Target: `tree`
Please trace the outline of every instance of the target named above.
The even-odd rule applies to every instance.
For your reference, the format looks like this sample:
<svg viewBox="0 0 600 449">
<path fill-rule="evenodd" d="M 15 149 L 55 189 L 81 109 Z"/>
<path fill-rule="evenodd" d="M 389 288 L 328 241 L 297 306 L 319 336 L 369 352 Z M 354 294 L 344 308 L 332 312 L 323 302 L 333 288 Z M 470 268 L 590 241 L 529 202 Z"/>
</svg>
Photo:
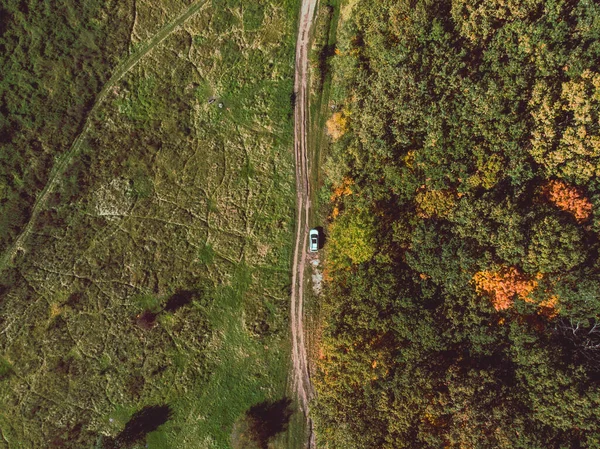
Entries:
<svg viewBox="0 0 600 449">
<path fill-rule="evenodd" d="M 329 268 L 333 270 L 342 268 L 346 268 L 369 261 L 375 255 L 375 224 L 374 217 L 364 212 L 353 212 L 344 211 L 330 226 L 329 231 L 328 262 Z"/>
<path fill-rule="evenodd" d="M 530 153 L 546 170 L 549 175 L 562 177 L 582 184 L 600 174 L 600 132 L 597 125 L 600 102 L 600 74 L 585 69 L 578 77 L 562 83 L 560 94 L 541 80 L 536 84 L 530 104 L 534 121 Z M 558 125 L 566 122 L 566 127 Z"/>
<path fill-rule="evenodd" d="M 525 270 L 530 273 L 547 273 L 568 271 L 581 264 L 586 259 L 586 252 L 583 245 L 583 237 L 581 231 L 574 225 L 568 222 L 562 221 L 553 216 L 546 216 L 531 226 L 531 237 L 524 263 Z"/>
<path fill-rule="evenodd" d="M 586 221 L 590 217 L 592 210 L 592 203 L 582 194 L 580 190 L 560 180 L 551 180 L 544 186 L 543 190 L 549 201 L 562 210 L 568 212 L 574 216 L 577 221 L 582 222 Z"/>
<path fill-rule="evenodd" d="M 132 447 L 136 444 L 144 440 L 149 433 L 157 429 L 171 418 L 172 410 L 168 405 L 154 406 L 146 406 L 134 414 L 127 423 L 124 428 L 114 439 L 110 439 L 105 442 L 104 447 L 108 449 L 119 448 L 127 448 Z"/>
<path fill-rule="evenodd" d="M 334 141 L 338 140 L 346 133 L 348 124 L 348 120 L 343 112 L 335 112 L 332 116 L 326 123 L 328 133 Z"/>
<path fill-rule="evenodd" d="M 498 311 L 507 309 L 511 307 L 515 297 L 519 297 L 523 300 L 529 300 L 529 296 L 537 286 L 537 281 L 529 278 L 521 273 L 514 267 L 507 267 L 495 272 L 485 271 L 475 273 L 473 278 L 477 291 L 481 293 L 485 293 L 491 296 L 493 306 Z"/>
<path fill-rule="evenodd" d="M 237 429 L 234 432 L 236 435 L 233 442 L 235 448 L 244 449 L 268 449 L 270 441 L 278 434 L 286 430 L 292 413 L 290 398 L 284 398 L 277 401 L 266 401 L 254 405 L 247 411 L 242 423 L 236 425 Z"/>
</svg>

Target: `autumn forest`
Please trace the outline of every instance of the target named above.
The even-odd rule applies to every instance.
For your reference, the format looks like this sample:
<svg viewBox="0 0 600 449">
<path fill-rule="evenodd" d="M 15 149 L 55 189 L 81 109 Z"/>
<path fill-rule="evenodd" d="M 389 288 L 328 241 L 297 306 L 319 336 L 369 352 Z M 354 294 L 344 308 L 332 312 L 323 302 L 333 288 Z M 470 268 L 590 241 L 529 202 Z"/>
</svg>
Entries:
<svg viewBox="0 0 600 449">
<path fill-rule="evenodd" d="M 374 2 L 359 0 L 342 5 L 336 47 L 326 61 L 333 75 L 332 102 L 336 108 L 327 125 L 332 142 L 326 163 L 329 228 L 322 342 L 318 365 L 316 418 L 323 448 L 599 448 L 600 444 L 600 266 L 598 260 L 600 221 L 600 4 L 591 0 L 385 0 Z"/>
</svg>

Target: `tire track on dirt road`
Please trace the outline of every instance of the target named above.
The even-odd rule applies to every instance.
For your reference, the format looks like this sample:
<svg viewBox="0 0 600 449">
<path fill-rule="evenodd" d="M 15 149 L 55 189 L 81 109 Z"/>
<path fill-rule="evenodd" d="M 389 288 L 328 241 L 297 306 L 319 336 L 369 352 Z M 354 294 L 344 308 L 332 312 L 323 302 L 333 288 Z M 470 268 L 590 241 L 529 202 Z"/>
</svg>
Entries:
<svg viewBox="0 0 600 449">
<path fill-rule="evenodd" d="M 112 75 L 103 87 L 97 96 L 92 107 L 88 113 L 81 131 L 72 144 L 68 151 L 58 158 L 50 173 L 49 179 L 44 188 L 38 195 L 32 209 L 30 218 L 21 232 L 14 241 L 5 251 L 0 258 L 0 270 L 4 269 L 12 260 L 18 250 L 25 251 L 23 244 L 30 232 L 50 193 L 59 184 L 61 177 L 69 166 L 74 157 L 80 152 L 83 141 L 91 125 L 91 119 L 108 95 L 109 91 L 148 53 L 161 43 L 191 17 L 197 13 L 207 4 L 209 0 L 200 0 L 190 5 L 174 19 L 165 25 L 153 36 L 140 44 L 126 59 L 116 66 Z"/>
<path fill-rule="evenodd" d="M 310 38 L 310 32 L 314 17 L 317 0 L 302 0 L 298 32 L 295 63 L 295 81 L 294 85 L 295 99 L 295 111 L 294 142 L 297 200 L 296 211 L 297 221 L 293 264 L 291 296 L 292 366 L 292 383 L 299 402 L 300 407 L 306 418 L 309 431 L 309 447 L 314 448 L 314 435 L 312 429 L 312 422 L 309 416 L 309 402 L 314 393 L 311 383 L 309 373 L 307 351 L 305 343 L 303 319 L 304 311 L 304 274 L 306 266 L 309 223 L 310 199 L 310 182 L 307 141 L 308 105 L 308 61 Z"/>
</svg>

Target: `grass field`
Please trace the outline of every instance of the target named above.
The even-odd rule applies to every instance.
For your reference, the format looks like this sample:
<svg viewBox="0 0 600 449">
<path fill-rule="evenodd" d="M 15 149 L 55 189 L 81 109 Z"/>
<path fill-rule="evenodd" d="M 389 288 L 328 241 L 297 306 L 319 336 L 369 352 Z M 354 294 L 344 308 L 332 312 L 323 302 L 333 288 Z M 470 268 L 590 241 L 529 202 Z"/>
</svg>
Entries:
<svg viewBox="0 0 600 449">
<path fill-rule="evenodd" d="M 291 100 L 297 1 L 243 3 L 213 0 L 184 22 L 129 69 L 87 116 L 79 152 L 65 167 L 21 245 L 25 249 L 2 274 L 0 364 L 0 448 L 106 447 L 124 440 L 131 447 L 168 448 L 237 448 L 241 437 L 233 431 L 251 405 L 285 398 L 288 385 L 288 310 L 294 195 Z M 131 21 L 129 53 L 136 52 L 189 5 L 185 2 L 137 2 L 127 18 Z M 169 420 L 139 440 L 126 439 L 122 433 L 131 418 L 146 406 L 169 406 Z M 275 440 L 280 447 L 293 447 L 302 432 L 301 423 L 293 415 L 291 430 Z"/>
</svg>

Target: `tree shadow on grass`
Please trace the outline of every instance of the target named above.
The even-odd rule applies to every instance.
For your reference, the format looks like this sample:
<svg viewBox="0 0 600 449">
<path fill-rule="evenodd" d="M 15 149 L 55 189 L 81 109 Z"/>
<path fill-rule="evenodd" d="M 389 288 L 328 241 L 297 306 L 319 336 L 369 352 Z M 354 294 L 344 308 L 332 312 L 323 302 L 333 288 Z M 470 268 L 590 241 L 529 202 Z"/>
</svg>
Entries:
<svg viewBox="0 0 600 449">
<path fill-rule="evenodd" d="M 148 310 L 146 310 L 136 316 L 135 319 L 136 324 L 141 328 L 145 330 L 150 330 L 154 328 L 157 324 L 156 318 L 157 314 L 152 312 Z"/>
<path fill-rule="evenodd" d="M 248 430 L 251 437 L 260 449 L 268 449 L 268 444 L 270 440 L 278 434 L 286 430 L 291 416 L 293 412 L 291 408 L 291 400 L 288 398 L 284 398 L 274 402 L 270 401 L 266 401 L 251 407 L 246 414 L 248 422 Z"/>
<path fill-rule="evenodd" d="M 148 433 L 155 431 L 158 427 L 165 423 L 170 419 L 172 412 L 171 408 L 167 405 L 156 405 L 145 407 L 133 415 L 124 428 L 115 438 L 105 441 L 104 446 L 105 449 L 130 448 L 135 444 L 144 440 Z"/>
<path fill-rule="evenodd" d="M 168 300 L 164 307 L 164 311 L 169 312 L 173 312 L 191 303 L 192 301 L 200 296 L 200 292 L 192 290 L 179 290 L 171 296 Z"/>
</svg>

